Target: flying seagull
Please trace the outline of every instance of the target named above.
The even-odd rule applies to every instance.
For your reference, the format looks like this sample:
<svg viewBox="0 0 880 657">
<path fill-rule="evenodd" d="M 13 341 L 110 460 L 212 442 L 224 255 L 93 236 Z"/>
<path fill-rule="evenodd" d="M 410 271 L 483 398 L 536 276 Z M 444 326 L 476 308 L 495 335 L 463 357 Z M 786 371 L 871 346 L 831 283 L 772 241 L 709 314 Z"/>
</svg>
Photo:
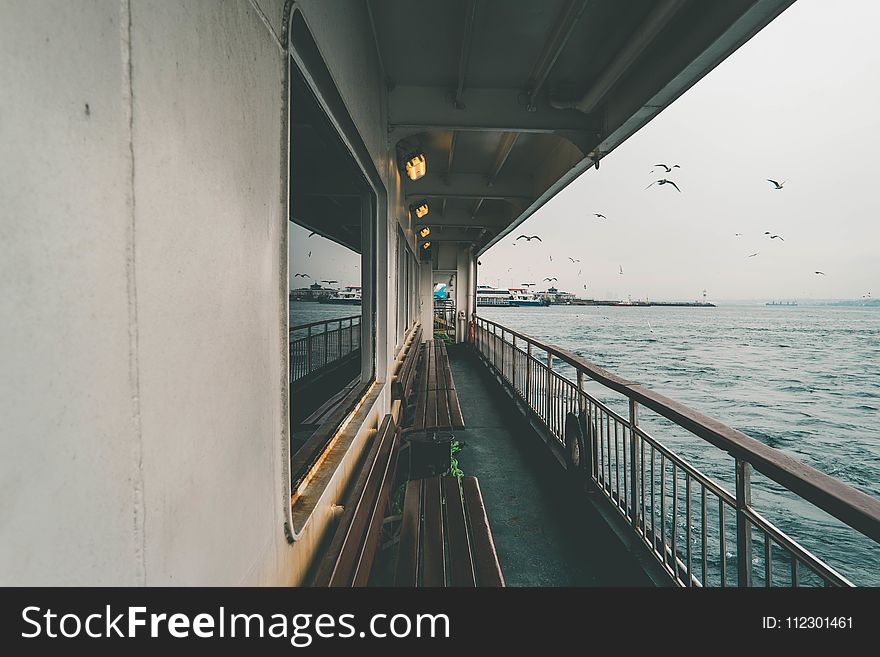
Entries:
<svg viewBox="0 0 880 657">
<path fill-rule="evenodd" d="M 770 235 L 770 239 L 780 239 L 781 241 L 785 241 L 781 236 L 773 234 L 772 235 L 770 231 L 765 231 L 764 235 Z"/>
<path fill-rule="evenodd" d="M 317 233 L 315 230 L 308 235 L 308 239 L 309 238 L 317 234 Z"/>
<path fill-rule="evenodd" d="M 676 164 L 671 166 L 671 167 L 665 164 L 659 163 L 661 164 L 656 164 L 653 166 L 658 167 L 662 167 L 664 168 L 666 173 L 670 173 L 672 169 L 676 168 L 680 168 L 680 165 Z"/>
<path fill-rule="evenodd" d="M 549 261 L 552 262 L 553 260 L 552 255 L 549 256 Z"/>
<path fill-rule="evenodd" d="M 579 259 L 575 259 L 570 257 L 567 258 L 573 263 L 579 263 L 580 261 Z"/>
<path fill-rule="evenodd" d="M 785 182 L 786 181 L 778 182 L 777 181 L 770 179 L 766 179 L 767 181 L 771 183 L 775 186 L 773 189 L 778 190 L 782 189 Z"/>
<path fill-rule="evenodd" d="M 608 218 L 603 214 L 599 213 L 594 213 L 594 214 L 597 218 L 606 219 Z"/>
<path fill-rule="evenodd" d="M 338 283 L 340 281 L 334 280 L 323 280 L 320 282 L 330 284 Z"/>
<path fill-rule="evenodd" d="M 582 272 L 581 268 L 580 270 L 579 268 L 578 274 L 579 278 L 581 276 Z"/>
<path fill-rule="evenodd" d="M 756 256 L 759 255 L 759 252 L 755 252 L 755 253 L 749 255 L 748 257 L 751 258 Z"/>
<path fill-rule="evenodd" d="M 481 266 L 482 265 L 481 261 L 478 260 L 477 263 L 478 266 Z"/>
<path fill-rule="evenodd" d="M 530 242 L 534 239 L 536 239 L 541 242 L 542 242 L 542 240 L 539 236 L 535 235 L 529 236 L 525 235 L 521 235 L 516 238 L 516 242 L 520 239 L 525 239 Z"/>
<path fill-rule="evenodd" d="M 670 184 L 677 189 L 680 193 L 682 191 L 678 187 L 675 182 L 664 178 L 651 183 L 645 189 L 649 188 L 655 184 L 661 185 Z"/>
<path fill-rule="evenodd" d="M 548 277 L 543 280 L 545 281 L 558 281 L 558 278 L 554 277 Z"/>
<path fill-rule="evenodd" d="M 621 275 L 625 274 L 624 273 L 622 266 L 619 266 L 619 274 Z"/>
<path fill-rule="evenodd" d="M 735 236 L 742 236 L 742 233 L 735 233 Z"/>
<path fill-rule="evenodd" d="M 305 273 L 297 273 L 296 272 L 295 277 L 305 277 L 310 278 L 310 275 L 309 275 Z"/>
<path fill-rule="evenodd" d="M 825 276 L 826 274 L 824 272 L 820 271 L 815 271 L 814 273 L 818 275 L 822 275 Z"/>
<path fill-rule="evenodd" d="M 308 257 L 310 258 L 312 253 L 310 250 L 308 253 Z"/>
</svg>

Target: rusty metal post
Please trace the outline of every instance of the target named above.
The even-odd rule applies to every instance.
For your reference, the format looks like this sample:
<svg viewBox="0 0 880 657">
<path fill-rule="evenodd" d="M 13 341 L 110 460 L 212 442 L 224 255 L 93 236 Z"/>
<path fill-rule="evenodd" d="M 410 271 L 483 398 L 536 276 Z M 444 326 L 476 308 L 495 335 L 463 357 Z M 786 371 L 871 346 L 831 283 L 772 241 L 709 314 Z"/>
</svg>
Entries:
<svg viewBox="0 0 880 657">
<path fill-rule="evenodd" d="M 511 369 L 511 379 L 512 387 L 515 394 L 516 392 L 516 380 L 517 348 L 516 341 L 517 337 L 515 333 L 512 336 L 512 346 Z"/>
<path fill-rule="evenodd" d="M 532 367 L 532 342 L 527 342 L 527 354 L 526 377 L 526 400 L 527 404 L 531 409 L 531 389 Z"/>
<path fill-rule="evenodd" d="M 307 330 L 306 351 L 306 372 L 307 374 L 311 373 L 312 369 L 312 328 L 310 325 Z"/>
<path fill-rule="evenodd" d="M 750 477 L 751 464 L 738 458 L 735 463 L 736 479 L 736 520 L 737 542 L 737 559 L 738 587 L 750 587 L 752 583 L 752 544 L 751 525 L 744 511 L 749 508 L 751 504 Z"/>
<path fill-rule="evenodd" d="M 630 398 L 629 403 L 630 443 L 630 504 L 631 520 L 633 528 L 638 532 L 638 528 L 640 524 L 638 496 L 639 486 L 639 475 L 637 441 L 640 439 L 637 436 L 636 429 L 638 426 L 638 414 L 639 404 L 634 400 Z"/>
</svg>

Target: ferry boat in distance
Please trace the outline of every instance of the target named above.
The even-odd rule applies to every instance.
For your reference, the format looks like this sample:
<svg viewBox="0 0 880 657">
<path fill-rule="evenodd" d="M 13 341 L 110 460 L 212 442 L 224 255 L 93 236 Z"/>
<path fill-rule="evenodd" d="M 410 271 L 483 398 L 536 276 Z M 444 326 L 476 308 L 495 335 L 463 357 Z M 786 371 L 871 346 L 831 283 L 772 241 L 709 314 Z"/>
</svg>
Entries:
<svg viewBox="0 0 880 657">
<path fill-rule="evenodd" d="M 509 288 L 510 298 L 509 305 L 517 307 L 540 307 L 549 306 L 549 299 L 545 297 L 541 297 L 531 292 L 526 288 Z"/>
<path fill-rule="evenodd" d="M 347 286 L 346 288 L 335 293 L 326 299 L 325 303 L 341 305 L 362 305 L 362 292 L 360 286 Z"/>
<path fill-rule="evenodd" d="M 482 285 L 477 287 L 476 296 L 476 306 L 481 307 L 538 307 L 550 305 L 548 301 L 525 288 L 493 288 L 489 286 Z"/>
</svg>

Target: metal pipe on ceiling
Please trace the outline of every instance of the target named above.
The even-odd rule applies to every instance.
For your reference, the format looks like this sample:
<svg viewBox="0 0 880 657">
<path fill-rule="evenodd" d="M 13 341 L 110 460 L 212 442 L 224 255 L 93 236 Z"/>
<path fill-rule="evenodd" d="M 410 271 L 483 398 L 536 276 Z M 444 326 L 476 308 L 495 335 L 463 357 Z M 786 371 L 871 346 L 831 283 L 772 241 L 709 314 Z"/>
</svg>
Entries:
<svg viewBox="0 0 880 657">
<path fill-rule="evenodd" d="M 589 114 L 606 98 L 607 94 L 669 23 L 675 15 L 690 0 L 660 0 L 639 26 L 629 40 L 604 70 L 601 76 L 580 99 L 568 100 L 550 99 L 550 104 L 556 109 L 574 109 Z"/>
<path fill-rule="evenodd" d="M 455 131 L 452 131 L 451 136 L 450 144 L 448 154 L 448 159 L 446 173 L 447 177 L 452 172 L 452 168 L 455 150 L 457 134 Z"/>
<path fill-rule="evenodd" d="M 459 61 L 457 87 L 454 100 L 454 106 L 458 109 L 463 109 L 464 105 L 462 101 L 462 97 L 465 81 L 469 57 L 477 6 L 477 0 L 468 0 L 466 5 L 463 35 Z"/>
<path fill-rule="evenodd" d="M 589 0 L 569 0 L 560 13 L 533 67 L 526 85 L 526 91 L 528 95 L 527 110 L 535 111 L 535 100 L 538 94 L 561 53 L 564 49 L 573 31 L 584 12 Z"/>
<path fill-rule="evenodd" d="M 504 132 L 501 137 L 498 150 L 492 167 L 487 175 L 487 185 L 491 187 L 495 182 L 521 134 L 517 132 Z"/>
</svg>

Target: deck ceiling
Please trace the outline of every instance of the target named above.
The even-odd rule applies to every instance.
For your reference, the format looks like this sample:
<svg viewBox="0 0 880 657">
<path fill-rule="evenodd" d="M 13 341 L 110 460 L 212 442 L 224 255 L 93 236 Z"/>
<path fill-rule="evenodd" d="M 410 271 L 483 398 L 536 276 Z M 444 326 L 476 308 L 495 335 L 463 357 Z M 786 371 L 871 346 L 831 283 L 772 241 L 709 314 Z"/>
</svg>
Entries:
<svg viewBox="0 0 880 657">
<path fill-rule="evenodd" d="M 427 198 L 431 212 L 424 220 L 432 228 L 431 241 L 463 241 L 481 253 L 522 222 L 558 191 L 616 147 L 791 4 L 794 0 L 625 0 L 446 0 L 437 3 L 406 0 L 368 0 L 377 47 L 389 89 L 388 132 L 401 152 L 418 147 L 426 153 L 428 175 L 417 181 L 403 180 L 408 203 Z"/>
</svg>

